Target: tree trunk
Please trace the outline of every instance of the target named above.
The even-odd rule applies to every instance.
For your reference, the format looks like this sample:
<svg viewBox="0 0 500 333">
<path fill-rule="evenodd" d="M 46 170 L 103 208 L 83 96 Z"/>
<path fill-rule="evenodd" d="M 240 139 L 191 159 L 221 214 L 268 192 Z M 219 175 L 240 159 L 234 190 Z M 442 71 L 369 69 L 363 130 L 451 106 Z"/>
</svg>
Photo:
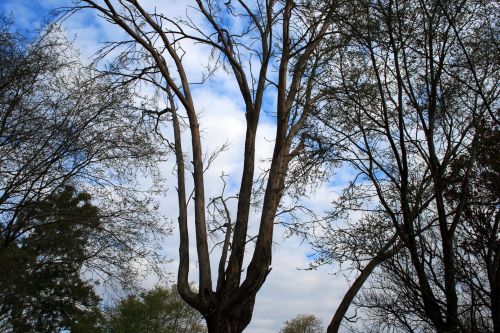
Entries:
<svg viewBox="0 0 500 333">
<path fill-rule="evenodd" d="M 218 307 L 211 313 L 205 317 L 209 333 L 241 333 L 251 321 L 255 298 L 245 304 L 238 304 L 238 306 L 232 308 L 226 307 Z"/>
<path fill-rule="evenodd" d="M 497 273 L 496 271 L 496 275 L 494 283 L 491 284 L 491 309 L 494 331 L 496 333 L 500 333 L 500 270 L 499 268 Z"/>
<path fill-rule="evenodd" d="M 342 321 L 353 300 L 361 289 L 366 280 L 377 266 L 395 254 L 402 248 L 402 244 L 397 245 L 393 250 L 389 251 L 390 247 L 395 243 L 398 238 L 395 234 L 377 254 L 361 271 L 355 281 L 344 296 L 327 329 L 327 333 L 338 333 Z"/>
</svg>

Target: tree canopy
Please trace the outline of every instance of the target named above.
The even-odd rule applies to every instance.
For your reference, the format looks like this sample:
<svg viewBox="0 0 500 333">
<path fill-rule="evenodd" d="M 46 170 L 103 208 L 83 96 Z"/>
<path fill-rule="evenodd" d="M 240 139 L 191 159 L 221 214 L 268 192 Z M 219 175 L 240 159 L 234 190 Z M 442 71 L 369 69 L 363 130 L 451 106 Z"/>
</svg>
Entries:
<svg viewBox="0 0 500 333">
<path fill-rule="evenodd" d="M 152 197 L 159 188 L 143 189 L 138 184 L 138 174 L 156 177 L 157 163 L 162 160 L 162 147 L 153 140 L 153 132 L 135 105 L 137 101 L 131 86 L 114 84 L 110 77 L 100 76 L 94 67 L 84 65 L 73 47 L 56 26 L 50 25 L 37 33 L 15 31 L 12 20 L 0 17 L 0 32 L 0 165 L 0 323 L 4 331 L 26 332 L 55 331 L 71 327 L 80 318 L 96 311 L 100 300 L 94 290 L 95 282 L 125 287 L 130 285 L 139 272 L 132 262 L 139 259 L 153 263 L 158 257 L 155 237 L 162 237 L 168 230 L 157 213 Z"/>
<path fill-rule="evenodd" d="M 96 254 L 85 266 L 104 277 L 133 276 L 131 269 L 123 275 L 131 259 L 152 254 L 153 235 L 165 234 L 164 221 L 157 213 L 153 194 L 161 189 L 159 178 L 156 187 L 145 188 L 138 183 L 143 176 L 157 177 L 157 163 L 164 158 L 161 146 L 155 139 L 153 128 L 137 109 L 137 100 L 131 86 L 114 84 L 110 77 L 101 75 L 91 66 L 84 65 L 77 52 L 56 26 L 50 25 L 38 33 L 19 33 L 12 28 L 13 22 L 4 17 L 0 21 L 0 61 L 3 65 L 0 75 L 0 254 L 35 230 L 39 220 L 24 218 L 30 207 L 45 200 L 68 185 L 81 192 L 89 193 L 99 204 L 100 229 L 107 236 L 94 243 Z"/>
<path fill-rule="evenodd" d="M 500 167 L 498 159 L 500 74 L 498 2 L 491 0 L 352 0 L 193 0 L 181 17 L 159 10 L 153 3 L 134 0 L 76 0 L 57 12 L 65 22 L 82 12 L 123 34 L 107 41 L 89 66 L 83 64 L 77 53 L 53 24 L 33 36 L 11 31 L 9 19 L 0 20 L 0 174 L 0 264 L 8 268 L 0 274 L 0 324 L 12 331 L 56 331 L 63 328 L 84 332 L 242 332 L 252 320 L 256 298 L 271 271 L 275 226 L 279 224 L 308 241 L 314 251 L 311 267 L 340 263 L 355 276 L 326 329 L 330 333 L 340 332 L 342 325 L 354 332 L 500 332 Z M 179 237 L 177 284 L 170 289 L 160 288 L 129 296 L 102 313 L 92 282 L 112 278 L 125 282 L 142 270 L 133 260 L 160 263 L 155 237 L 167 231 L 156 211 L 165 175 L 157 171 L 170 152 L 173 157 L 173 176 Z M 220 192 L 215 194 L 208 170 L 229 145 L 211 148 L 203 134 L 203 120 L 198 91 L 211 88 L 211 79 L 220 74 L 231 85 L 243 119 L 239 169 L 229 176 L 221 169 Z M 313 315 L 301 315 L 285 322 L 281 332 L 320 332 L 322 323 Z M 257 138 L 264 122 L 272 131 L 272 152 L 266 162 L 257 161 Z M 332 192 L 331 205 L 323 211 L 312 210 L 304 200 L 315 187 Z M 195 67 L 190 60 L 200 50 L 207 55 L 207 66 Z"/>
<path fill-rule="evenodd" d="M 323 68 L 319 95 L 322 102 L 311 128 L 317 146 L 323 147 L 322 156 L 334 166 L 339 162 L 352 168 L 356 175 L 333 204 L 327 223 L 319 222 L 323 230 L 314 241 L 319 254 L 319 262 L 350 262 L 358 275 L 329 327 L 329 332 L 337 332 L 351 302 L 366 281 L 365 291 L 354 303 L 358 309 L 365 309 L 369 319 L 364 330 L 381 332 L 385 330 L 459 332 L 498 330 L 496 283 L 492 278 L 498 274 L 484 263 L 498 261 L 496 245 L 498 240 L 497 206 L 484 196 L 484 213 L 489 210 L 489 218 L 482 218 L 483 237 L 490 241 L 486 256 L 478 255 L 467 245 L 478 226 L 468 216 L 474 204 L 471 195 L 475 190 L 475 197 L 486 195 L 490 190 L 477 191 L 478 169 L 484 170 L 479 155 L 480 149 L 488 149 L 485 134 L 496 136 L 498 132 L 498 96 L 499 92 L 498 33 L 491 13 L 497 9 L 493 2 L 453 1 L 354 1 L 343 29 L 348 41 L 343 48 L 330 52 Z M 483 289 L 484 295 L 477 294 L 479 284 Z"/>
<path fill-rule="evenodd" d="M 285 321 L 281 330 L 280 329 L 280 333 L 320 333 L 324 331 L 322 325 L 321 321 L 313 315 L 299 314 L 295 318 Z"/>
<path fill-rule="evenodd" d="M 18 223 L 28 223 L 33 226 L 32 231 L 17 238 L 15 242 L 4 249 L 0 258 L 0 290 L 0 322 L 2 326 L 2 332 L 55 332 L 63 328 L 71 328 L 79 318 L 96 309 L 100 300 L 95 293 L 93 284 L 82 279 L 83 267 L 94 250 L 91 246 L 96 237 L 103 237 L 96 231 L 101 225 L 97 208 L 90 203 L 90 196 L 85 193 L 77 193 L 72 187 L 65 187 L 42 201 L 31 203 L 25 206 L 18 216 Z"/>
<path fill-rule="evenodd" d="M 107 311 L 107 324 L 109 333 L 147 332 L 156 333 L 201 333 L 206 332 L 206 328 L 204 324 L 201 316 L 198 312 L 183 301 L 178 292 L 175 285 L 170 288 L 158 287 L 141 293 L 139 296 L 133 295 L 119 301 L 116 305 Z"/>
</svg>

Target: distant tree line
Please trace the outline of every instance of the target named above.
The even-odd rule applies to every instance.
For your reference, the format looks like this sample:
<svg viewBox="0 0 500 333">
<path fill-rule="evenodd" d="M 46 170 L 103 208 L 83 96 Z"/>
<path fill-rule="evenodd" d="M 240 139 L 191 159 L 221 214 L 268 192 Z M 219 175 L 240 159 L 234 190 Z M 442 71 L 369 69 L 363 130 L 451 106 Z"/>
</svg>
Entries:
<svg viewBox="0 0 500 333">
<path fill-rule="evenodd" d="M 77 317 L 77 319 L 71 328 L 71 332 L 80 333 L 133 333 L 138 332 L 161 333 L 201 333 L 208 332 L 200 314 L 186 303 L 182 299 L 178 293 L 175 286 L 170 288 L 159 287 L 137 294 L 133 294 L 119 300 L 112 305 L 101 309 L 97 309 L 93 312 L 86 314 L 86 316 Z"/>
</svg>

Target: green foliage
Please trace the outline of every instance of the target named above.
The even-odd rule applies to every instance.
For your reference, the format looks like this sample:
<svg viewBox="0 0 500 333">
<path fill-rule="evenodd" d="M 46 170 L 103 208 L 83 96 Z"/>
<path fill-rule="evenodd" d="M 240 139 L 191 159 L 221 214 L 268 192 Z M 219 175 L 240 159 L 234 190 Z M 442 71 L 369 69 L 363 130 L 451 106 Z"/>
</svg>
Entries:
<svg viewBox="0 0 500 333">
<path fill-rule="evenodd" d="M 168 288 L 158 287 L 140 294 L 139 296 L 132 295 L 118 302 L 117 306 L 109 310 L 108 329 L 110 333 L 128 333 L 139 332 L 162 333 L 181 333 L 185 332 L 196 333 L 206 332 L 206 329 L 202 323 L 202 318 L 200 314 L 183 301 L 179 295 L 175 286 Z"/>
<path fill-rule="evenodd" d="M 94 292 L 93 285 L 81 278 L 81 270 L 90 254 L 88 244 L 93 229 L 98 228 L 100 223 L 98 209 L 90 203 L 90 196 L 85 193 L 77 193 L 74 188 L 68 186 L 40 202 L 29 203 L 19 214 L 18 223 L 33 226 L 2 251 L 0 258 L 0 291 L 0 317 L 14 332 L 57 332 L 62 327 L 72 327 L 76 317 L 84 316 L 88 310 L 98 307 L 99 298 Z"/>
<path fill-rule="evenodd" d="M 313 315 L 299 314 L 294 318 L 290 320 L 285 321 L 280 333 L 319 333 L 323 332 L 323 329 L 321 321 Z"/>
<path fill-rule="evenodd" d="M 70 329 L 71 333 L 105 333 L 106 324 L 104 315 L 99 307 L 95 307 L 85 312 L 79 314 L 75 316 L 74 320 L 71 325 Z"/>
</svg>

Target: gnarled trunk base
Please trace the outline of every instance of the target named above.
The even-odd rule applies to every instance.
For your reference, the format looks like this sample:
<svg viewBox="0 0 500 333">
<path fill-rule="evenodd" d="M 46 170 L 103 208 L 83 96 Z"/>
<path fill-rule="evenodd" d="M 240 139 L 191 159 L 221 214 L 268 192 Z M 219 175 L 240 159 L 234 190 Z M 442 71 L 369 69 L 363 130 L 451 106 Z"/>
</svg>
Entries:
<svg viewBox="0 0 500 333">
<path fill-rule="evenodd" d="M 241 333 L 251 321 L 255 299 L 254 298 L 244 304 L 240 303 L 233 307 L 221 307 L 221 309 L 216 309 L 205 317 L 209 333 Z"/>
</svg>

